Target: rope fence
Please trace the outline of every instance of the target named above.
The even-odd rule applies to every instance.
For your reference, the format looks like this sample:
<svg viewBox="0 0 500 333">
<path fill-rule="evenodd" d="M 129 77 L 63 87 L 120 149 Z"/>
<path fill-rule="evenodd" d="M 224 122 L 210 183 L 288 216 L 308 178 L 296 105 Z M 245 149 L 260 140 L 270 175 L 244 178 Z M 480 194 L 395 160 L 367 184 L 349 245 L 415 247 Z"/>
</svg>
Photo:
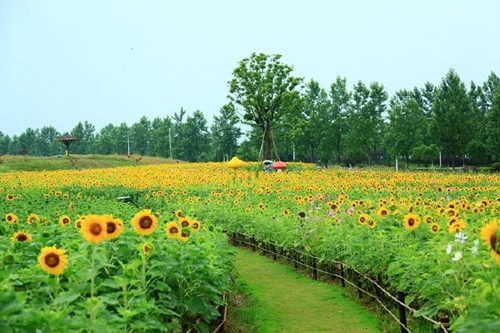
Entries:
<svg viewBox="0 0 500 333">
<path fill-rule="evenodd" d="M 288 254 L 278 253 L 276 244 L 268 241 L 257 241 L 254 236 L 250 236 L 245 234 L 232 232 L 233 233 L 226 233 L 229 240 L 234 246 L 246 246 L 254 251 L 261 250 L 262 254 L 272 256 L 274 261 L 281 257 L 287 261 L 291 260 L 296 270 L 300 268 L 308 270 L 312 272 L 312 278 L 318 281 L 318 273 L 334 278 L 339 279 L 342 287 L 348 285 L 357 290 L 360 299 L 365 295 L 372 299 L 386 312 L 388 313 L 401 328 L 401 333 L 411 333 L 407 323 L 407 311 L 412 314 L 416 313 L 418 310 L 408 306 L 405 302 L 405 293 L 399 290 L 396 296 L 381 286 L 381 282 L 375 280 L 364 274 L 355 268 L 339 261 L 331 261 L 327 264 L 338 267 L 338 273 L 327 271 L 317 267 L 317 263 L 319 258 L 296 249 L 288 250 Z M 440 333 L 450 333 L 448 322 L 433 319 L 424 315 L 418 316 L 435 326 Z M 384 302 L 383 296 L 397 305 L 399 314 L 399 318 L 392 312 Z M 361 284 L 362 279 L 370 283 L 375 288 L 375 294 L 363 288 Z M 351 281 L 347 275 L 355 275 L 355 281 Z M 305 260 L 299 260 L 299 256 L 306 259 L 309 258 L 310 264 Z M 349 270 L 352 274 L 348 274 Z"/>
</svg>

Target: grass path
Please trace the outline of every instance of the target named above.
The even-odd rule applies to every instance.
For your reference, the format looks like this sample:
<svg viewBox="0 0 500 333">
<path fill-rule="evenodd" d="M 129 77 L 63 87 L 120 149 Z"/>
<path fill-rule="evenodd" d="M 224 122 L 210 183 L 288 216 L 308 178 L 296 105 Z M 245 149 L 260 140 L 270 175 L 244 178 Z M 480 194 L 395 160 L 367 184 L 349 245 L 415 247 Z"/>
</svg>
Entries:
<svg viewBox="0 0 500 333">
<path fill-rule="evenodd" d="M 354 333 L 381 332 L 380 325 L 375 317 L 342 293 L 337 286 L 329 285 L 310 279 L 294 271 L 291 267 L 274 262 L 255 253 L 235 247 L 235 261 L 240 281 L 247 286 L 258 307 L 260 332 L 265 333 L 276 333 L 281 332 L 292 333 L 296 332 L 305 333 L 331 332 Z"/>
</svg>

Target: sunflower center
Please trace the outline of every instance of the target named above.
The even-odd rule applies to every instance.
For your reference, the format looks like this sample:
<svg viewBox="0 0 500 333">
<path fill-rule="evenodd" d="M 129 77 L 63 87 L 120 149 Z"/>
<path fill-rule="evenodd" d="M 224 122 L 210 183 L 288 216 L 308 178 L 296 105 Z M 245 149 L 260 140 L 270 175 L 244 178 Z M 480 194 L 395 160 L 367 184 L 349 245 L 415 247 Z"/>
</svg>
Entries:
<svg viewBox="0 0 500 333">
<path fill-rule="evenodd" d="M 435 232 L 439 231 L 438 230 L 438 227 L 435 225 L 432 226 L 432 231 Z"/>
<path fill-rule="evenodd" d="M 64 223 L 62 224 L 68 224 L 70 222 L 68 218 L 63 218 L 62 222 Z"/>
<path fill-rule="evenodd" d="M 115 223 L 111 222 L 107 222 L 107 229 L 106 229 L 108 234 L 111 234 L 115 232 L 116 231 L 116 227 Z"/>
<path fill-rule="evenodd" d="M 194 229 L 198 229 L 199 228 L 199 224 L 198 223 L 194 223 L 193 226 Z"/>
<path fill-rule="evenodd" d="M 179 231 L 180 230 L 176 227 L 171 227 L 170 229 L 170 233 L 173 234 L 177 234 Z"/>
<path fill-rule="evenodd" d="M 7 217 L 7 221 L 12 221 L 12 219 L 13 219 L 11 215 L 8 215 Z"/>
<path fill-rule="evenodd" d="M 59 264 L 60 260 L 60 259 L 58 255 L 54 253 L 51 253 L 46 256 L 45 257 L 45 264 L 50 267 L 55 267 Z"/>
<path fill-rule="evenodd" d="M 16 237 L 18 241 L 21 241 L 22 242 L 27 240 L 27 236 L 25 234 L 21 234 Z"/>
<path fill-rule="evenodd" d="M 415 224 L 415 219 L 413 218 L 409 218 L 408 221 L 408 225 L 410 226 L 414 226 Z"/>
<path fill-rule="evenodd" d="M 182 221 L 182 227 L 188 227 L 189 226 L 189 222 L 187 221 Z"/>
<path fill-rule="evenodd" d="M 89 232 L 95 236 L 97 236 L 101 234 L 102 232 L 102 228 L 100 224 L 98 223 L 92 223 L 89 228 Z"/>
<path fill-rule="evenodd" d="M 500 237 L 496 234 L 492 234 L 490 237 L 490 244 L 492 249 L 496 254 L 500 255 Z"/>
<path fill-rule="evenodd" d="M 139 219 L 139 224 L 142 229 L 148 229 L 152 227 L 153 222 L 151 218 L 147 216 L 143 216 L 145 217 L 141 217 L 140 221 Z"/>
</svg>

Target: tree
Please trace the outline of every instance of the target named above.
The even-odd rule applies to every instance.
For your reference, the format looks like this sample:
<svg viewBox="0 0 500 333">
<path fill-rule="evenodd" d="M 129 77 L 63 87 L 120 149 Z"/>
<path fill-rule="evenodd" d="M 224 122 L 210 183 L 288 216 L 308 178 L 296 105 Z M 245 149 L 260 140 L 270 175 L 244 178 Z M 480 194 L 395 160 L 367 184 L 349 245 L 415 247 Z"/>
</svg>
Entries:
<svg viewBox="0 0 500 333">
<path fill-rule="evenodd" d="M 38 130 L 39 129 L 35 130 L 31 128 L 27 128 L 24 133 L 23 133 L 18 137 L 19 151 L 26 151 L 30 153 L 30 155 L 36 155 L 39 153 L 35 151 L 36 141 L 36 140 L 38 136 Z"/>
<path fill-rule="evenodd" d="M 450 156 L 452 160 L 452 166 L 455 167 L 455 157 L 460 155 L 463 159 L 463 163 L 465 166 L 465 160 L 466 148 L 472 137 L 471 129 L 473 129 L 473 115 L 470 100 L 464 83 L 460 80 L 459 76 L 454 70 L 450 70 L 443 79 L 438 89 L 437 93 L 433 106 L 433 118 L 431 124 L 431 131 L 435 138 L 436 143 L 440 146 L 444 153 Z"/>
<path fill-rule="evenodd" d="M 401 90 L 396 92 L 390 101 L 390 107 L 388 113 L 389 124 L 387 126 L 387 131 L 385 134 L 385 145 L 387 150 L 393 153 L 394 157 L 403 156 L 407 167 L 413 149 L 418 145 L 422 144 L 427 129 L 426 126 L 425 115 L 418 103 L 413 96 L 412 92 L 405 90 Z"/>
<path fill-rule="evenodd" d="M 213 124 L 211 127 L 212 149 L 213 159 L 219 161 L 224 160 L 228 160 L 235 155 L 238 147 L 238 140 L 242 134 L 241 129 L 236 125 L 239 123 L 239 119 L 237 115 L 233 104 L 230 103 L 223 106 L 220 110 L 220 116 L 214 116 Z"/>
<path fill-rule="evenodd" d="M 151 124 L 147 117 L 143 116 L 138 123 L 133 124 L 130 129 L 130 134 L 131 145 L 134 153 L 144 156 L 147 155 L 148 146 L 151 142 Z"/>
<path fill-rule="evenodd" d="M 359 161 L 363 155 L 371 165 L 373 159 L 379 151 L 382 141 L 382 136 L 383 120 L 382 115 L 385 111 L 385 103 L 388 97 L 387 93 L 382 85 L 375 82 L 371 84 L 368 89 L 360 80 L 354 87 L 352 102 L 349 108 L 347 119 L 348 131 L 346 136 L 347 140 L 346 146 L 348 150 L 349 157 L 354 161 Z"/>
<path fill-rule="evenodd" d="M 491 154 L 494 161 L 500 161 L 500 90 L 499 88 L 493 98 L 491 108 L 487 115 L 487 127 L 486 125 L 487 139 L 486 144 L 487 148 Z"/>
<path fill-rule="evenodd" d="M 207 153 L 210 145 L 209 136 L 207 125 L 207 121 L 201 111 L 196 110 L 192 116 L 188 116 L 184 125 L 183 132 L 183 137 L 180 143 L 182 150 L 184 159 L 192 162 L 207 161 L 209 157 Z"/>
<path fill-rule="evenodd" d="M 9 153 L 9 148 L 11 140 L 11 138 L 0 131 L 0 154 L 3 155 Z"/>
<path fill-rule="evenodd" d="M 170 157 L 170 139 L 171 133 L 170 133 L 172 126 L 172 122 L 171 118 L 167 116 L 168 117 L 161 119 L 163 118 L 155 117 L 151 123 L 151 143 L 148 147 L 148 155 L 152 156 L 165 157 Z"/>
<path fill-rule="evenodd" d="M 244 122 L 250 125 L 260 127 L 263 137 L 263 157 L 266 159 L 271 159 L 272 147 L 272 129 L 274 125 L 285 113 L 289 111 L 294 99 L 298 98 L 298 92 L 296 88 L 302 81 L 302 79 L 291 76 L 293 69 L 291 66 L 284 64 L 280 61 L 282 55 L 269 55 L 252 53 L 251 58 L 246 58 L 240 61 L 238 66 L 233 72 L 233 79 L 229 81 L 229 93 L 228 98 L 232 103 L 240 106 L 244 110 L 243 118 Z"/>
<path fill-rule="evenodd" d="M 58 155 L 63 153 L 62 145 L 55 140 L 61 135 L 53 126 L 43 126 L 39 132 L 37 140 L 37 150 L 39 154 L 43 156 Z"/>
</svg>

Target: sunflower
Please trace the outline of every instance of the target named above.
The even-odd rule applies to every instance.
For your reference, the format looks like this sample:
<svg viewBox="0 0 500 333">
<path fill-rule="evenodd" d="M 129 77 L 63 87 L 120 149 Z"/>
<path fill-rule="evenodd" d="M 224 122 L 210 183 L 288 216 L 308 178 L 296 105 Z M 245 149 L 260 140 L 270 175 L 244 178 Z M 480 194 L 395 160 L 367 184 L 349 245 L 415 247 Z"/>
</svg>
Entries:
<svg viewBox="0 0 500 333">
<path fill-rule="evenodd" d="M 190 219 L 186 217 L 181 217 L 183 218 L 179 219 L 179 222 L 182 228 L 189 228 L 191 225 L 191 221 Z"/>
<path fill-rule="evenodd" d="M 152 251 L 153 249 L 153 245 L 150 243 L 145 243 L 141 246 L 141 250 L 144 255 L 149 255 Z"/>
<path fill-rule="evenodd" d="M 76 228 L 79 229 L 82 227 L 82 223 L 85 219 L 85 217 L 83 216 L 81 216 L 77 218 L 74 225 L 75 225 Z"/>
<path fill-rule="evenodd" d="M 433 220 L 432 216 L 428 215 L 425 215 L 423 219 L 425 223 L 430 224 L 434 221 Z"/>
<path fill-rule="evenodd" d="M 99 243 L 105 240 L 107 235 L 106 230 L 106 224 L 102 216 L 92 214 L 84 216 L 86 217 L 81 222 L 81 226 L 80 230 L 85 240 L 91 243 Z"/>
<path fill-rule="evenodd" d="M 200 228 L 200 222 L 196 220 L 192 220 L 191 229 L 194 232 L 198 232 Z"/>
<path fill-rule="evenodd" d="M 157 219 L 155 215 L 149 209 L 144 209 L 136 214 L 131 220 L 133 228 L 138 234 L 143 235 L 147 235 L 152 234 L 155 230 L 157 226 Z"/>
<path fill-rule="evenodd" d="M 178 239 L 180 236 L 181 230 L 178 224 L 174 221 L 171 221 L 167 223 L 165 229 L 167 235 L 169 239 Z"/>
<path fill-rule="evenodd" d="M 70 223 L 71 223 L 71 219 L 70 217 L 66 215 L 62 215 L 59 219 L 59 224 L 64 227 Z"/>
<path fill-rule="evenodd" d="M 7 200 L 9 201 L 13 201 L 15 197 L 13 197 L 15 196 L 11 194 L 7 194 L 6 197 Z"/>
<path fill-rule="evenodd" d="M 71 211 L 75 210 L 74 209 L 74 203 L 71 201 L 68 205 L 68 209 Z"/>
<path fill-rule="evenodd" d="M 59 275 L 63 273 L 67 266 L 68 262 L 68 258 L 66 254 L 66 251 L 61 249 L 57 249 L 55 245 L 51 247 L 46 247 L 42 248 L 40 256 L 38 258 L 38 262 L 41 268 L 46 272 L 50 274 Z"/>
<path fill-rule="evenodd" d="M 19 242 L 23 242 L 27 241 L 28 242 L 32 241 L 32 236 L 24 231 L 22 230 L 21 230 L 17 232 L 11 237 L 11 241 L 13 242 L 17 241 Z"/>
<path fill-rule="evenodd" d="M 368 227 L 372 229 L 376 227 L 377 223 L 373 219 L 369 219 L 367 222 Z"/>
<path fill-rule="evenodd" d="M 419 216 L 413 213 L 408 213 L 408 214 L 404 216 L 404 224 L 405 228 L 409 230 L 413 230 L 417 228 L 419 225 L 420 221 Z"/>
<path fill-rule="evenodd" d="M 181 229 L 180 239 L 185 242 L 189 239 L 189 235 L 190 235 L 188 230 L 183 229 L 182 231 Z"/>
<path fill-rule="evenodd" d="M 384 219 L 388 214 L 389 216 L 389 210 L 387 208 L 383 207 L 382 207 L 380 208 L 379 208 L 377 212 L 377 216 L 382 219 Z"/>
<path fill-rule="evenodd" d="M 288 209 L 284 209 L 283 211 L 283 215 L 288 216 L 290 213 Z"/>
<path fill-rule="evenodd" d="M 27 224 L 30 225 L 40 221 L 40 218 L 38 214 L 32 213 L 28 215 L 27 220 Z"/>
<path fill-rule="evenodd" d="M 480 238 L 483 239 L 485 244 L 490 247 L 492 257 L 495 258 L 496 262 L 500 265 L 500 232 L 499 219 L 495 218 L 487 225 L 480 229 Z"/>
<path fill-rule="evenodd" d="M 7 222 L 7 223 L 12 224 L 14 224 L 18 222 L 18 216 L 13 213 L 10 213 L 6 214 L 5 218 Z"/>
<path fill-rule="evenodd" d="M 438 224 L 434 222 L 430 224 L 430 227 L 429 227 L 432 233 L 436 233 L 438 232 L 440 228 Z"/>
<path fill-rule="evenodd" d="M 359 224 L 365 225 L 366 223 L 369 219 L 370 218 L 368 214 L 362 213 L 358 218 L 358 223 L 361 223 Z"/>
<path fill-rule="evenodd" d="M 114 218 L 110 215 L 104 215 L 103 218 L 106 225 L 106 238 L 109 239 L 117 238 L 123 231 L 124 229 L 123 223 L 120 219 Z"/>
<path fill-rule="evenodd" d="M 183 213 L 182 210 L 178 209 L 180 210 L 176 210 L 174 213 L 174 215 L 178 218 L 179 218 L 183 217 Z"/>
</svg>

